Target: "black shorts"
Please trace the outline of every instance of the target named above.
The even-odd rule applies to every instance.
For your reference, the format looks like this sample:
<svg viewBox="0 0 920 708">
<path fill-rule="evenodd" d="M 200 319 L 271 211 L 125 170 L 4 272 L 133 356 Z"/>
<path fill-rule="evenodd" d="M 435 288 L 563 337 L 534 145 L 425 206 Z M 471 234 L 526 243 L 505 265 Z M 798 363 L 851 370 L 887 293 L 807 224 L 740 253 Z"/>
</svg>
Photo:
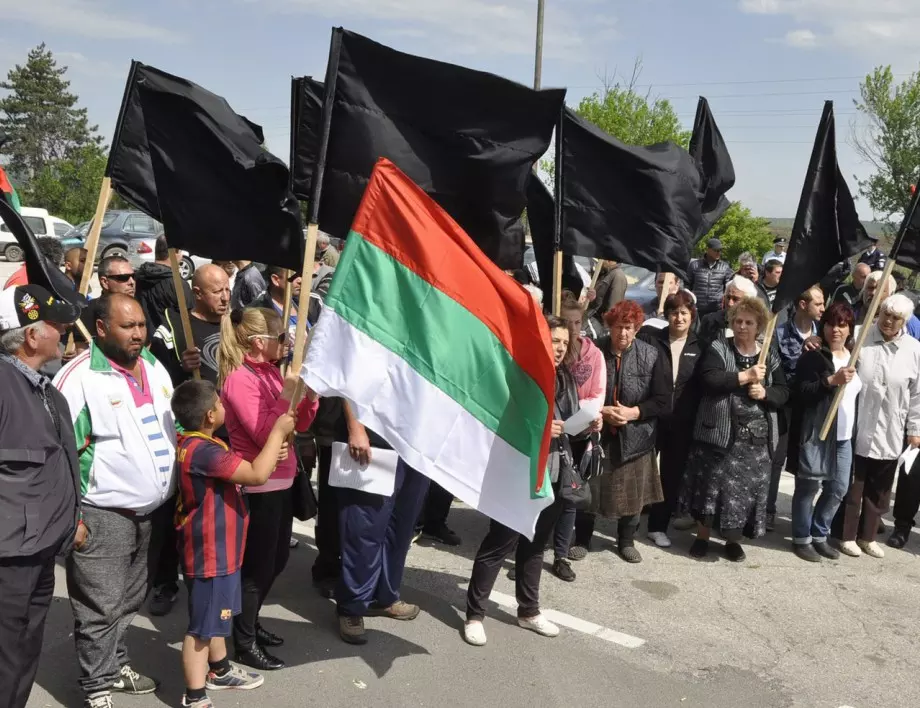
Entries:
<svg viewBox="0 0 920 708">
<path fill-rule="evenodd" d="M 202 639 L 208 639 L 216 637 L 229 637 L 232 633 L 232 618 L 241 613 L 241 573 L 238 571 L 230 575 L 211 578 L 184 578 L 188 592 L 188 606 L 189 622 L 187 634 Z"/>
</svg>

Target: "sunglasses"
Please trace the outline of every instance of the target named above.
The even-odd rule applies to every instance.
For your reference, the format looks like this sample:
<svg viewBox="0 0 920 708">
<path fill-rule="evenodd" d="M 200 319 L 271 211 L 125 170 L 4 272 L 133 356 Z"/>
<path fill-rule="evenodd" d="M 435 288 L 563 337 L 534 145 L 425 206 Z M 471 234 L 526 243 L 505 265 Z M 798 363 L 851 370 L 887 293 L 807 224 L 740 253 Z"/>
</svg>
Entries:
<svg viewBox="0 0 920 708">
<path fill-rule="evenodd" d="M 102 277 L 121 283 L 126 283 L 131 280 L 135 280 L 135 276 L 134 272 L 129 274 L 115 274 Z"/>
<path fill-rule="evenodd" d="M 273 341 L 277 341 L 278 344 L 283 345 L 287 338 L 287 332 L 283 332 L 277 335 L 261 334 L 252 335 L 248 337 L 249 340 L 256 339 L 264 339 Z"/>
</svg>

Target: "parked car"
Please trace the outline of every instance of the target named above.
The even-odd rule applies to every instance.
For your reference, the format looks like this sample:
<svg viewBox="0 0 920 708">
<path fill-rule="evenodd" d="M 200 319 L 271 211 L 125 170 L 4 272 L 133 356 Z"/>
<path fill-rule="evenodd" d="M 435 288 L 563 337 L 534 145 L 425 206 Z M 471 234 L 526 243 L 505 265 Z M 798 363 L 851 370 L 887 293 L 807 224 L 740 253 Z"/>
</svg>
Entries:
<svg viewBox="0 0 920 708">
<path fill-rule="evenodd" d="M 120 256 L 128 258 L 132 243 L 136 241 L 144 241 L 155 242 L 156 235 L 162 231 L 162 225 L 142 212 L 130 210 L 114 210 L 106 212 L 102 222 L 100 237 L 95 259 L 97 263 L 103 259 L 112 256 Z M 152 261 L 153 251 L 152 245 L 139 245 L 134 249 L 143 255 L 148 247 Z"/>
<path fill-rule="evenodd" d="M 46 209 L 30 207 L 21 207 L 21 216 L 37 238 L 48 235 L 61 238 L 72 231 L 74 227 L 63 219 L 50 215 Z M 24 254 L 22 249 L 11 232 L 10 228 L 0 218 L 0 252 L 8 262 L 18 262 L 23 260 Z"/>
<path fill-rule="evenodd" d="M 155 247 L 157 236 L 134 239 L 129 243 L 127 258 L 135 269 L 140 267 L 147 262 L 153 262 L 155 258 Z M 210 263 L 211 259 L 202 258 L 184 253 L 179 264 L 180 274 L 184 280 L 190 280 L 194 274 L 195 270 L 205 264 Z"/>
</svg>

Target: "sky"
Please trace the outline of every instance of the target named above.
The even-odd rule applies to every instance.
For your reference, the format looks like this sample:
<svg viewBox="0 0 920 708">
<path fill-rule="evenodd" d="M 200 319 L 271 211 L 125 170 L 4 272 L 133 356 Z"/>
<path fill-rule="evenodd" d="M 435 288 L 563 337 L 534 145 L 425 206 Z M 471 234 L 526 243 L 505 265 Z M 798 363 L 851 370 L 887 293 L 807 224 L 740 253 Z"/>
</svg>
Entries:
<svg viewBox="0 0 920 708">
<path fill-rule="evenodd" d="M 603 87 L 604 81 L 628 81 L 637 61 L 642 62 L 637 89 L 652 97 L 670 99 L 686 129 L 691 128 L 698 95 L 706 95 L 733 157 L 738 182 L 728 195 L 764 217 L 793 217 L 796 209 L 824 99 L 835 101 L 839 161 L 855 195 L 857 178 L 865 179 L 873 171 L 850 147 L 854 131 L 865 133 L 868 121 L 854 109 L 861 79 L 877 65 L 891 65 L 899 81 L 908 78 L 920 61 L 920 0 L 546 0 L 543 70 L 543 87 L 566 87 L 569 106 Z M 44 41 L 68 71 L 72 89 L 108 141 L 112 134 L 132 58 L 184 77 L 224 96 L 235 110 L 263 126 L 269 148 L 286 161 L 289 150 L 290 75 L 324 76 L 331 27 L 340 25 L 407 52 L 482 69 L 532 86 L 537 0 L 138 0 L 0 0 L 0 76 L 25 59 L 29 49 Z M 856 203 L 864 219 L 873 215 L 862 199 Z"/>
</svg>

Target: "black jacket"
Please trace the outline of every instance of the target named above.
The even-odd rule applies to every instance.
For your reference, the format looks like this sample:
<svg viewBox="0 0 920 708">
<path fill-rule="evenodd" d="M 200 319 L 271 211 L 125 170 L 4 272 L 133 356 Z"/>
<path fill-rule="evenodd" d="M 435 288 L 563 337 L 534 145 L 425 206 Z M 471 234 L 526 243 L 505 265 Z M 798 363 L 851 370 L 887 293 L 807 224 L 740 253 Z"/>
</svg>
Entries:
<svg viewBox="0 0 920 708">
<path fill-rule="evenodd" d="M 36 387 L 13 364 L 0 360 L 0 557 L 7 558 L 44 553 L 64 553 L 70 548 L 78 519 L 81 490 L 80 470 L 73 424 L 68 405 L 63 395 L 48 382 L 46 392 L 56 412 L 56 421 L 50 416 Z"/>
<path fill-rule="evenodd" d="M 726 261 L 721 259 L 710 265 L 704 256 L 690 262 L 688 270 L 688 289 L 692 291 L 697 299 L 697 308 L 702 313 L 709 313 L 719 308 L 723 297 L 725 286 L 734 275 L 732 268 Z"/>
<path fill-rule="evenodd" d="M 728 327 L 727 322 L 727 312 L 722 309 L 705 315 L 701 318 L 698 332 L 698 337 L 701 347 L 704 349 L 715 341 L 721 339 L 725 339 L 725 329 Z"/>
<path fill-rule="evenodd" d="M 165 314 L 168 309 L 178 311 L 178 301 L 173 283 L 171 269 L 167 266 L 157 263 L 145 263 L 136 272 L 136 298 L 141 304 L 147 320 L 148 332 L 148 338 L 152 338 L 157 329 L 166 322 Z M 183 288 L 185 293 L 187 308 L 192 309 L 194 302 L 191 287 L 183 280 Z"/>
<path fill-rule="evenodd" d="M 858 259 L 858 263 L 864 263 L 870 266 L 872 271 L 883 270 L 887 261 L 887 256 L 876 247 L 870 255 L 868 252 L 863 252 Z"/>
<path fill-rule="evenodd" d="M 677 379 L 671 386 L 669 413 L 658 416 L 660 420 L 675 424 L 689 423 L 695 419 L 700 394 L 699 371 L 703 349 L 696 334 L 691 331 L 688 336 L 678 363 Z M 674 382 L 674 364 L 672 357 L 668 328 L 657 329 L 643 328 L 639 335 L 641 339 L 657 347 L 659 351 L 659 360 L 663 363 L 668 382 Z"/>
</svg>

